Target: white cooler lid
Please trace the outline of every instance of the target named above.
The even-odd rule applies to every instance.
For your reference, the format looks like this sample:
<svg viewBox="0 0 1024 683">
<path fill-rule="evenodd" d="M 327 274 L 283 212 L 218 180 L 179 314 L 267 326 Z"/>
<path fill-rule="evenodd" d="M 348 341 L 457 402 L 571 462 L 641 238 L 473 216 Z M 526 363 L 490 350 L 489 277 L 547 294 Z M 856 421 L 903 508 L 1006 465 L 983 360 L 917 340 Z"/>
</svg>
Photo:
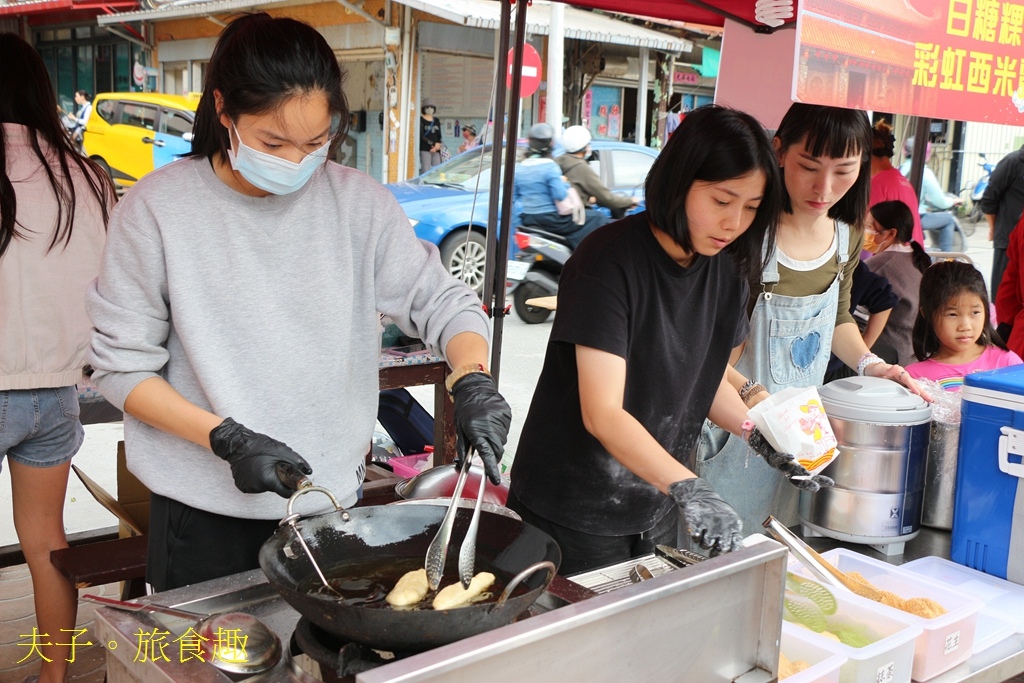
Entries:
<svg viewBox="0 0 1024 683">
<path fill-rule="evenodd" d="M 872 424 L 899 425 L 910 425 L 928 422 L 931 418 L 931 408 L 925 400 L 894 381 L 869 376 L 858 376 L 833 381 L 820 388 L 819 392 L 826 414 L 841 419 Z"/>
</svg>

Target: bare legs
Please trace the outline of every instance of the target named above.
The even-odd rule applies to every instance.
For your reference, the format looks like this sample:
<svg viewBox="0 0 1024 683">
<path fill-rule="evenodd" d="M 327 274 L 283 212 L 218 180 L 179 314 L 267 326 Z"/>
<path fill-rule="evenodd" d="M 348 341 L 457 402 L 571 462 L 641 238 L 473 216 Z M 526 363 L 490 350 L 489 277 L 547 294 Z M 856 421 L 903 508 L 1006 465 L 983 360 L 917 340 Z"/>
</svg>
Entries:
<svg viewBox="0 0 1024 683">
<path fill-rule="evenodd" d="M 43 660 L 38 683 L 65 683 L 70 648 L 55 643 L 70 643 L 76 623 L 77 607 L 77 591 L 50 562 L 50 551 L 67 547 L 63 521 L 63 508 L 71 462 L 47 468 L 31 467 L 8 460 L 12 481 L 14 520 L 15 528 L 30 571 L 33 586 L 36 617 L 40 634 L 39 641 L 53 644 L 41 648 L 43 656 L 51 661 Z"/>
</svg>

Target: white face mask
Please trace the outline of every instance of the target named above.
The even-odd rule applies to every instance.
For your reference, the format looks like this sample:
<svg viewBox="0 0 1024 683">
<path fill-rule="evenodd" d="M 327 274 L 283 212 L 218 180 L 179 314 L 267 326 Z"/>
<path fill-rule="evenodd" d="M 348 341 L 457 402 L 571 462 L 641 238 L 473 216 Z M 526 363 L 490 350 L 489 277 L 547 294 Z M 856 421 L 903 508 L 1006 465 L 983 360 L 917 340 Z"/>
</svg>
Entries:
<svg viewBox="0 0 1024 683">
<path fill-rule="evenodd" d="M 299 190 L 306 184 L 317 169 L 327 158 L 330 140 L 320 148 L 304 157 L 298 164 L 254 149 L 242 142 L 236 127 L 232 123 L 232 128 L 238 140 L 238 151 L 228 149 L 228 157 L 232 168 L 241 174 L 244 179 L 257 188 L 276 195 L 285 195 Z"/>
</svg>

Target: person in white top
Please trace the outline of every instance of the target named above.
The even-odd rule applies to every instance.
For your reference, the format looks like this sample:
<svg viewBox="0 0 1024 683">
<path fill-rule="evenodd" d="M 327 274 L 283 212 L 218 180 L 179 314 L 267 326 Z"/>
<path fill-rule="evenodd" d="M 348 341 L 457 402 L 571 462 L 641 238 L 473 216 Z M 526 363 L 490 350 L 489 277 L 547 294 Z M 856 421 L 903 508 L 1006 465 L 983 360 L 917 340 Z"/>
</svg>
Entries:
<svg viewBox="0 0 1024 683">
<path fill-rule="evenodd" d="M 91 95 L 85 90 L 79 90 L 75 92 L 74 101 L 79 106 L 75 114 L 68 114 L 68 118 L 74 125 L 71 131 L 73 140 L 80 145 L 82 144 L 84 131 L 92 111 Z"/>
<path fill-rule="evenodd" d="M 15 528 L 31 575 L 42 661 L 39 673 L 30 675 L 26 682 L 64 683 L 71 651 L 66 644 L 76 621 L 77 591 L 50 562 L 50 552 L 67 546 L 63 523 L 63 507 L 71 461 L 85 437 L 79 418 L 77 383 L 81 380 L 91 328 L 84 304 L 87 285 L 97 276 L 114 192 L 108 177 L 99 167 L 76 152 L 58 116 L 55 96 L 45 66 L 33 48 L 13 33 L 0 33 L 0 122 L 0 150 L 6 163 L 0 164 L 0 425 L 0 462 L 6 457 L 11 476 Z"/>
</svg>

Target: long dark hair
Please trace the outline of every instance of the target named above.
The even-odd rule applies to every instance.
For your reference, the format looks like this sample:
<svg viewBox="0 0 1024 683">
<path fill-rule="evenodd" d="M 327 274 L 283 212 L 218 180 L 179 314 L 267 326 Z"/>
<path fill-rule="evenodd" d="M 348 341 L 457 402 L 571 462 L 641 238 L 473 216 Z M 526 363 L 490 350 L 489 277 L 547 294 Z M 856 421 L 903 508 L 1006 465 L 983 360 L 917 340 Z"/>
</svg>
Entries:
<svg viewBox="0 0 1024 683">
<path fill-rule="evenodd" d="M 213 91 L 219 91 L 223 99 L 223 113 L 233 120 L 244 114 L 261 114 L 273 111 L 290 98 L 314 92 L 322 92 L 326 97 L 334 125 L 332 129 L 331 155 L 347 133 L 349 122 L 349 107 L 342 88 L 344 77 L 333 52 L 321 34 L 308 24 L 289 18 L 275 18 L 265 13 L 255 13 L 238 17 L 224 29 L 215 47 L 209 63 L 204 91 L 196 112 L 192 149 L 188 156 L 212 158 L 218 152 L 225 155 L 230 146 L 228 131 L 221 123 Z"/>
<path fill-rule="evenodd" d="M 57 214 L 53 233 L 48 250 L 63 242 L 65 248 L 71 239 L 78 197 L 71 173 L 72 164 L 79 168 L 101 208 L 104 225 L 109 217 L 109 204 L 114 195 L 111 179 L 96 164 L 78 153 L 58 116 L 56 98 L 45 66 L 37 52 L 15 33 L 0 33 L 0 86 L 0 124 L 18 124 L 28 127 L 32 149 L 48 179 L 57 201 Z M 0 125 L 0 259 L 5 254 L 13 238 L 28 239 L 25 230 L 31 232 L 35 227 L 29 228 L 17 222 L 17 199 L 12 180 L 7 175 L 9 149 L 4 128 Z"/>
<path fill-rule="evenodd" d="M 762 246 L 767 235 L 769 250 L 774 245 L 781 203 L 782 187 L 777 159 L 765 130 L 757 120 L 744 112 L 716 105 L 705 105 L 687 114 L 651 167 L 645 183 L 645 203 L 649 220 L 688 252 L 694 252 L 686 212 L 687 195 L 695 181 L 716 182 L 742 177 L 756 171 L 763 172 L 766 180 L 764 193 L 752 223 L 742 235 L 726 247 L 744 276 L 750 278 L 758 276 L 763 267 Z"/>
<path fill-rule="evenodd" d="M 839 201 L 829 209 L 828 218 L 839 220 L 856 229 L 861 229 L 869 205 L 870 183 L 870 153 L 872 149 L 872 129 L 864 111 L 800 103 L 793 103 L 783 118 L 776 133 L 783 152 L 792 145 L 805 141 L 806 151 L 814 157 L 826 156 L 836 158 L 858 155 L 862 158 L 858 177 L 855 183 Z M 788 213 L 792 213 L 792 206 L 788 193 L 783 192 L 783 209 Z"/>
<path fill-rule="evenodd" d="M 913 240 L 914 219 L 910 209 L 904 202 L 897 200 L 891 200 L 875 204 L 869 210 L 876 224 L 885 230 L 896 229 L 896 241 L 901 244 L 910 243 L 912 248 L 912 263 L 923 275 L 933 263 L 920 244 Z"/>
<path fill-rule="evenodd" d="M 926 360 L 935 354 L 942 346 L 934 330 L 936 317 L 942 314 L 949 300 L 966 294 L 975 295 L 982 301 L 985 318 L 983 332 L 977 343 L 982 346 L 994 345 L 1004 350 L 1009 350 L 991 324 L 989 301 L 983 275 L 971 264 L 960 261 L 943 261 L 932 265 L 923 275 L 920 287 L 919 302 L 919 313 L 914 325 L 912 336 L 914 353 L 919 360 Z"/>
</svg>

